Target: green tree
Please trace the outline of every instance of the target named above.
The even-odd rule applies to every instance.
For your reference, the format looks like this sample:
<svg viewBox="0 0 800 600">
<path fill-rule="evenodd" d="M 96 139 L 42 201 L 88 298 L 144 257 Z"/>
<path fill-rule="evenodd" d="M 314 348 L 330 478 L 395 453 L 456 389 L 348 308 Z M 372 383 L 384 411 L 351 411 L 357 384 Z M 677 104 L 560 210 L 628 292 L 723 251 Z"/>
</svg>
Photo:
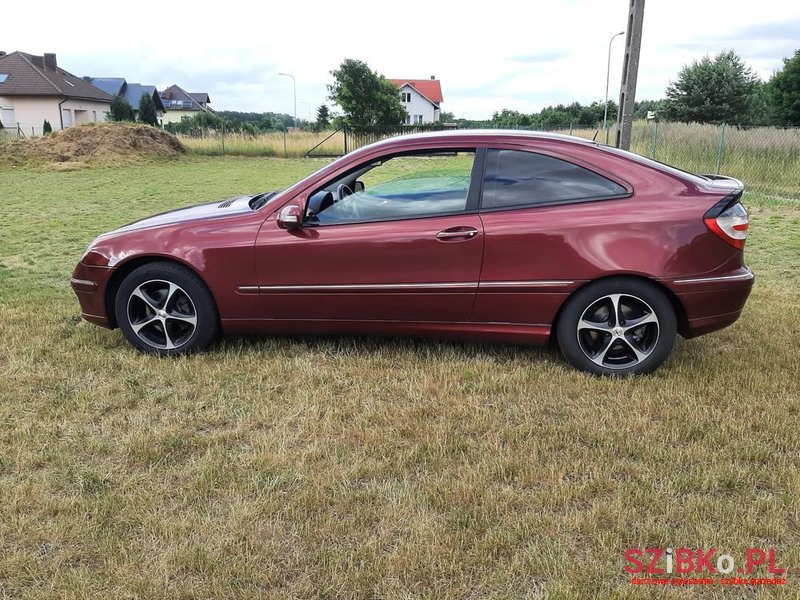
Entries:
<svg viewBox="0 0 800 600">
<path fill-rule="evenodd" d="M 43 135 L 48 135 L 48 134 L 52 133 L 52 127 L 48 120 L 44 118 L 43 125 Z"/>
<path fill-rule="evenodd" d="M 119 96 L 114 96 L 111 102 L 109 114 L 109 118 L 113 121 L 135 121 L 135 116 L 133 108 L 127 100 Z"/>
<path fill-rule="evenodd" d="M 330 111 L 327 105 L 322 104 L 318 107 L 317 112 L 317 117 L 315 127 L 318 131 L 326 130 L 330 125 Z"/>
<path fill-rule="evenodd" d="M 142 122 L 152 126 L 157 126 L 158 123 L 155 103 L 151 94 L 143 93 L 139 101 L 139 120 Z"/>
<path fill-rule="evenodd" d="M 493 113 L 490 123 L 492 127 L 501 128 L 510 128 L 529 127 L 531 124 L 531 120 L 530 116 L 511 109 L 502 109 L 501 111 Z"/>
<path fill-rule="evenodd" d="M 341 107 L 344 113 L 343 118 L 344 123 L 356 130 L 360 130 L 384 126 L 396 126 L 403 123 L 406 113 L 401 103 L 398 88 L 383 76 L 372 70 L 363 61 L 352 59 L 345 59 L 337 70 L 330 71 L 335 81 L 328 87 L 330 94 L 329 98 Z"/>
<path fill-rule="evenodd" d="M 634 111 L 633 115 L 634 119 L 644 119 L 647 117 L 647 113 L 652 111 L 656 114 L 657 118 L 662 116 L 663 104 L 663 100 L 643 100 L 634 102 Z"/>
<path fill-rule="evenodd" d="M 454 113 L 446 111 L 440 112 L 439 123 L 452 123 L 456 121 Z"/>
<path fill-rule="evenodd" d="M 226 119 L 215 113 L 207 111 L 197 113 L 190 118 L 179 122 L 169 123 L 165 125 L 165 129 L 171 133 L 186 133 L 191 131 L 200 129 L 209 130 L 220 130 L 224 127 L 231 128 Z"/>
<path fill-rule="evenodd" d="M 664 115 L 667 119 L 686 122 L 744 124 L 752 120 L 758 91 L 759 79 L 749 67 L 732 51 L 719 53 L 713 60 L 707 56 L 684 67 L 679 73 L 677 81 L 671 82 L 667 88 Z"/>
<path fill-rule="evenodd" d="M 775 124 L 800 126 L 800 50 L 796 50 L 792 58 L 784 59 L 783 69 L 773 74 L 767 85 L 766 95 L 770 117 Z"/>
</svg>

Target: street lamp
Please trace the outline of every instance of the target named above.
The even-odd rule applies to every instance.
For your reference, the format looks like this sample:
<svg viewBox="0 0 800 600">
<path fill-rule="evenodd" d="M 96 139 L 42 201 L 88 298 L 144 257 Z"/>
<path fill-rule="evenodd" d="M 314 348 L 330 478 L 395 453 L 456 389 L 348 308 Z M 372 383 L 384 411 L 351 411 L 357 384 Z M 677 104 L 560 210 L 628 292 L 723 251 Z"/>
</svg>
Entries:
<svg viewBox="0 0 800 600">
<path fill-rule="evenodd" d="M 294 76 L 289 73 L 284 73 L 282 72 L 277 74 L 281 76 L 286 76 L 291 78 L 293 82 L 293 88 L 294 110 L 294 125 L 296 129 L 298 127 L 297 112 L 296 87 L 296 81 Z"/>
<path fill-rule="evenodd" d="M 605 144 L 608 145 L 608 130 L 607 126 L 608 106 L 608 97 L 609 87 L 610 71 L 611 49 L 613 41 L 618 36 L 625 34 L 625 30 L 618 33 L 612 36 L 609 42 L 606 85 L 603 126 L 605 131 Z"/>
</svg>

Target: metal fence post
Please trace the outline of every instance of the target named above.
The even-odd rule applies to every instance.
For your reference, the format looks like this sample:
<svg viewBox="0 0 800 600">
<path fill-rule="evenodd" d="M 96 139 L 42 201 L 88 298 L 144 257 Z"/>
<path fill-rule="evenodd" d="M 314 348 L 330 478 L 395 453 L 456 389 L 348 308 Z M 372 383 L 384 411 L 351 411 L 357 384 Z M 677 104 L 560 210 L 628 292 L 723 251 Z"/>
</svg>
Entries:
<svg viewBox="0 0 800 600">
<path fill-rule="evenodd" d="M 658 129 L 658 121 L 654 120 L 653 138 L 652 143 L 652 150 L 651 152 L 653 160 L 656 160 L 657 141 Z"/>
<path fill-rule="evenodd" d="M 343 128 L 344 142 L 344 154 L 348 154 L 348 129 L 346 126 Z"/>
<path fill-rule="evenodd" d="M 569 131 L 569 135 L 572 136 L 573 134 L 573 127 L 574 123 L 572 122 L 570 122 Z"/>
<path fill-rule="evenodd" d="M 224 157 L 225 153 L 225 126 L 226 125 L 222 124 L 222 154 Z"/>
<path fill-rule="evenodd" d="M 287 131 L 285 128 L 283 132 L 284 146 L 284 158 L 288 158 L 287 141 Z"/>
<path fill-rule="evenodd" d="M 724 141 L 725 123 L 722 123 L 720 127 L 718 145 L 716 160 L 715 174 L 720 174 L 721 159 L 724 147 Z"/>
</svg>

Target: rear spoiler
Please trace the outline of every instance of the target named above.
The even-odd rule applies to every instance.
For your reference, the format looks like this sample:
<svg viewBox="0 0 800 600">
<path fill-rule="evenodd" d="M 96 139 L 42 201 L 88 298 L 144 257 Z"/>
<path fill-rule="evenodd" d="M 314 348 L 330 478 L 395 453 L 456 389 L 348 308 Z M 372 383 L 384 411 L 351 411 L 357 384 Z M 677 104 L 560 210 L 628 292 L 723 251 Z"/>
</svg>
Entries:
<svg viewBox="0 0 800 600">
<path fill-rule="evenodd" d="M 708 186 L 712 189 L 717 189 L 721 190 L 725 189 L 734 190 L 744 190 L 744 185 L 741 180 L 731 177 L 714 174 L 707 174 L 703 173 L 697 175 L 703 178 L 709 180 Z"/>
<path fill-rule="evenodd" d="M 705 213 L 704 218 L 716 218 L 728 208 L 733 205 L 739 202 L 744 190 L 744 184 L 740 180 L 730 177 L 713 174 L 702 174 L 700 176 L 710 180 L 706 187 L 711 191 L 725 193 L 725 196 L 715 204 Z"/>
</svg>

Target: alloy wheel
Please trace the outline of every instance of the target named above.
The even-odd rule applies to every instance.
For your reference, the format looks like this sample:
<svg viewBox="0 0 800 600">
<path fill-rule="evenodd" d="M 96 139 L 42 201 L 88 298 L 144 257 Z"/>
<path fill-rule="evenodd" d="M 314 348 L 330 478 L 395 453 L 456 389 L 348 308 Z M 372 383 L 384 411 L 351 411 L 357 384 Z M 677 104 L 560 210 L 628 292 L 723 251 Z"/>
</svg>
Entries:
<svg viewBox="0 0 800 600">
<path fill-rule="evenodd" d="M 633 295 L 616 293 L 603 296 L 590 304 L 583 312 L 577 324 L 577 336 L 579 347 L 586 357 L 598 366 L 610 369 L 627 369 L 644 361 L 655 350 L 660 334 L 660 324 L 655 312 L 647 302 Z"/>
<path fill-rule="evenodd" d="M 129 296 L 127 304 L 127 319 L 134 333 L 146 344 L 156 349 L 169 350 L 181 347 L 190 340 L 197 326 L 197 312 L 193 301 L 185 290 L 172 282 L 164 280 L 149 280 L 137 286 Z"/>
</svg>

